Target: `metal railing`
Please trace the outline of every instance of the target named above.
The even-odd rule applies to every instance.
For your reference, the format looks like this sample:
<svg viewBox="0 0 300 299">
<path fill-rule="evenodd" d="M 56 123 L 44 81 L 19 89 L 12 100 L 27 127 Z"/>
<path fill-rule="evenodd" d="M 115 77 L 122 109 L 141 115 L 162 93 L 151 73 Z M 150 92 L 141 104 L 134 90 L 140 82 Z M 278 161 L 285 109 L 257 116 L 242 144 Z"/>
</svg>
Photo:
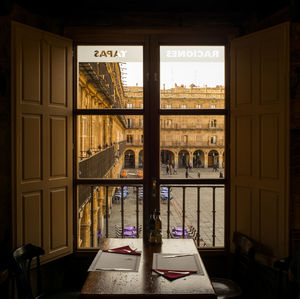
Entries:
<svg viewBox="0 0 300 299">
<path fill-rule="evenodd" d="M 224 141 L 225 140 L 221 139 L 219 140 L 218 140 L 214 143 L 212 143 L 208 140 L 190 141 L 185 142 L 183 141 L 160 141 L 160 146 L 163 147 L 215 147 L 224 146 Z"/>
<path fill-rule="evenodd" d="M 162 218 L 163 226 L 166 227 L 166 235 L 163 237 L 174 238 L 171 227 L 171 216 L 182 219 L 175 224 L 180 225 L 182 232 L 179 238 L 192 238 L 197 247 L 216 247 L 216 239 L 217 235 L 216 231 L 217 227 L 216 189 L 224 189 L 224 185 L 160 185 L 161 202 L 167 202 L 167 210 L 166 217 Z M 105 224 L 103 228 L 103 237 L 116 237 L 125 238 L 129 236 L 124 235 L 125 229 L 125 199 L 127 195 L 124 192 L 126 186 L 122 186 L 118 187 L 120 191 L 118 198 L 113 196 L 109 199 L 109 189 L 116 186 L 107 185 L 101 187 L 105 188 L 105 208 L 104 212 Z M 135 204 L 135 212 L 131 212 L 132 222 L 136 227 L 136 234 L 129 237 L 138 238 L 141 237 L 140 229 L 141 225 L 141 221 L 140 217 L 142 212 L 139 204 L 143 199 L 142 186 L 132 185 L 131 186 L 135 192 L 135 197 L 132 202 L 133 208 Z M 196 207 L 192 220 L 187 217 L 187 196 L 186 192 L 187 188 L 195 190 L 194 194 L 196 198 Z M 91 226 L 90 230 L 91 246 L 94 246 L 93 242 L 95 232 L 92 231 L 94 226 L 93 209 L 94 211 L 93 202 L 94 198 L 93 191 L 95 186 L 87 186 L 90 192 L 89 200 L 84 203 L 90 202 L 90 220 Z M 201 210 L 201 188 L 211 189 L 212 198 L 207 200 L 211 203 L 211 211 L 205 211 Z M 201 215 L 204 211 L 207 215 L 211 214 L 210 219 L 211 226 L 205 229 L 201 227 Z M 182 205 L 178 204 L 171 194 L 175 188 L 182 189 Z M 111 213 L 120 213 L 118 222 L 109 224 Z M 167 195 L 162 199 L 162 188 L 167 188 Z M 119 233 L 109 231 L 113 228 L 118 227 Z M 224 240 L 224 223 L 223 226 L 223 233 L 220 233 Z M 174 210 L 171 211 L 171 203 Z M 112 206 L 116 204 L 118 206 Z"/>
<path fill-rule="evenodd" d="M 198 248 L 201 246 L 200 241 L 203 241 L 201 237 L 200 214 L 201 216 L 200 201 L 201 203 L 200 190 L 203 188 L 212 188 L 212 220 L 211 237 L 211 241 L 212 247 L 216 247 L 216 189 L 219 188 L 225 189 L 223 185 L 209 185 L 197 186 L 193 185 L 177 186 L 166 185 L 165 187 L 168 189 L 167 212 L 167 238 L 169 238 L 173 235 L 170 229 L 170 218 L 171 214 L 170 210 L 170 206 L 171 188 L 182 188 L 182 206 L 181 210 L 182 222 L 182 232 L 181 237 L 186 238 L 186 228 L 190 230 L 190 234 L 188 236 L 189 238 L 193 238 Z M 197 224 L 195 228 L 190 224 L 186 223 L 186 188 L 192 188 L 197 190 L 197 208 L 196 212 Z M 201 245 L 207 246 L 207 242 L 205 242 Z M 191 230 L 193 228 L 195 229 L 194 234 Z"/>
</svg>

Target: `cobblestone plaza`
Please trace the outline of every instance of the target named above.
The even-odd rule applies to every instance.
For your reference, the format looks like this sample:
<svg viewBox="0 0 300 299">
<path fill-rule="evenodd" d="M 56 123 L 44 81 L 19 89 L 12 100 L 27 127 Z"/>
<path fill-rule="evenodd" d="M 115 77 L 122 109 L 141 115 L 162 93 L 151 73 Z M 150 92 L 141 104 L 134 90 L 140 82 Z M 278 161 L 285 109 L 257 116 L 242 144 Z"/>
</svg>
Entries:
<svg viewBox="0 0 300 299">
<path fill-rule="evenodd" d="M 201 184 L 200 199 L 200 227 L 199 232 L 201 241 L 199 246 L 206 246 L 211 247 L 213 243 L 213 200 L 212 187 L 205 187 Z M 216 189 L 215 196 L 215 247 L 224 246 L 224 202 L 225 198 L 223 185 L 219 185 Z M 199 185 L 195 185 L 192 187 L 187 187 L 185 192 L 185 227 L 192 226 L 197 229 L 197 188 Z M 177 187 L 172 187 L 171 193 L 173 197 L 170 203 L 170 228 L 175 227 L 182 226 L 183 218 L 182 213 L 183 191 L 179 184 Z M 135 187 L 129 187 L 129 194 L 124 201 L 124 226 L 136 225 L 136 209 L 137 211 Z M 109 235 L 115 238 L 115 225 L 121 226 L 121 205 L 119 201 L 112 204 L 111 214 L 109 218 Z M 161 201 L 160 207 L 163 233 L 163 237 L 167 238 L 167 201 Z M 201 169 L 201 177 L 209 178 L 213 179 L 218 178 L 223 169 L 216 171 L 209 169 Z M 169 176 L 162 168 L 162 178 L 172 177 L 173 178 L 185 178 L 185 169 L 179 169 L 175 175 Z M 189 173 L 189 178 L 198 178 L 198 168 L 192 168 Z M 143 224 L 142 205 L 142 201 L 139 199 L 139 224 Z M 137 169 L 129 169 L 128 174 L 134 176 Z"/>
</svg>

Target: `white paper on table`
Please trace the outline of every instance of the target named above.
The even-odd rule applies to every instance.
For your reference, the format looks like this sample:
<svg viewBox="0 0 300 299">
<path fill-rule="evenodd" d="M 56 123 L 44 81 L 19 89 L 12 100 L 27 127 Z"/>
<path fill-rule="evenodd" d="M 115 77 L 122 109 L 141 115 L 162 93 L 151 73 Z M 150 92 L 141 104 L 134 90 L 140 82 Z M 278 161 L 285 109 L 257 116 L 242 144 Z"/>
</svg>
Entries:
<svg viewBox="0 0 300 299">
<path fill-rule="evenodd" d="M 197 274 L 202 275 L 204 275 L 203 269 L 202 269 L 200 261 L 198 254 L 184 255 L 180 256 L 180 253 L 176 254 L 172 253 L 169 254 L 165 253 L 164 254 L 160 253 L 154 253 L 153 256 L 153 260 L 152 269 L 174 270 L 191 271 L 197 271 Z M 179 255 L 175 257 L 167 257 L 173 255 Z"/>
<path fill-rule="evenodd" d="M 91 265 L 88 270 L 89 271 L 119 271 L 136 272 L 138 271 L 141 257 L 140 255 L 126 254 L 112 253 L 108 252 L 104 252 L 101 250 L 99 250 Z"/>
</svg>

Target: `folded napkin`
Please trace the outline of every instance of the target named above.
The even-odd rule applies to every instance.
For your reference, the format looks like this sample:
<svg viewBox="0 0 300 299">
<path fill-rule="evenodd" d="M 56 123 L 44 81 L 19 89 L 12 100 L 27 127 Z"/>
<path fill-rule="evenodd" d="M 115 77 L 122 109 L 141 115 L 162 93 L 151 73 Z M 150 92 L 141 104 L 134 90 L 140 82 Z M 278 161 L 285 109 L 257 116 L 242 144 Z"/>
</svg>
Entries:
<svg viewBox="0 0 300 299">
<path fill-rule="evenodd" d="M 127 246 L 120 247 L 111 249 L 103 250 L 103 252 L 115 253 L 124 254 L 141 255 L 141 253 L 134 250 L 130 248 L 131 247 L 127 245 Z"/>
<path fill-rule="evenodd" d="M 198 272 L 196 271 L 191 271 L 179 270 L 175 270 L 157 269 L 151 269 L 155 272 L 161 275 L 170 280 L 174 280 L 178 278 L 184 277 L 193 274 Z"/>
</svg>

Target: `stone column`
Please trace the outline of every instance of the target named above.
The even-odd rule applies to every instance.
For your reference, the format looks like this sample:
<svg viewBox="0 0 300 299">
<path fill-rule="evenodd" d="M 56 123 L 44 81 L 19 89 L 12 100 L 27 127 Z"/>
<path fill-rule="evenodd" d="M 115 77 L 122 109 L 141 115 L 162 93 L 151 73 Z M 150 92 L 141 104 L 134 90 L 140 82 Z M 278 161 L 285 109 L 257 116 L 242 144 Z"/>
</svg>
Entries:
<svg viewBox="0 0 300 299">
<path fill-rule="evenodd" d="M 221 168 L 223 167 L 223 151 L 219 151 L 221 152 L 218 152 L 219 156 L 219 163 L 218 167 Z"/>
<path fill-rule="evenodd" d="M 138 168 L 138 163 L 139 165 L 138 161 L 139 163 L 139 158 L 138 151 L 136 150 L 134 151 L 135 155 L 135 168 Z"/>
<path fill-rule="evenodd" d="M 90 203 L 89 203 L 87 204 L 86 204 L 83 211 L 83 215 L 81 223 L 82 241 L 81 246 L 84 247 L 90 247 L 90 225 L 91 227 L 90 218 Z"/>
<path fill-rule="evenodd" d="M 178 153 L 176 152 L 174 152 L 174 156 L 175 168 L 178 169 Z"/>
<path fill-rule="evenodd" d="M 204 168 L 208 168 L 208 152 L 206 151 L 204 151 Z"/>
</svg>

